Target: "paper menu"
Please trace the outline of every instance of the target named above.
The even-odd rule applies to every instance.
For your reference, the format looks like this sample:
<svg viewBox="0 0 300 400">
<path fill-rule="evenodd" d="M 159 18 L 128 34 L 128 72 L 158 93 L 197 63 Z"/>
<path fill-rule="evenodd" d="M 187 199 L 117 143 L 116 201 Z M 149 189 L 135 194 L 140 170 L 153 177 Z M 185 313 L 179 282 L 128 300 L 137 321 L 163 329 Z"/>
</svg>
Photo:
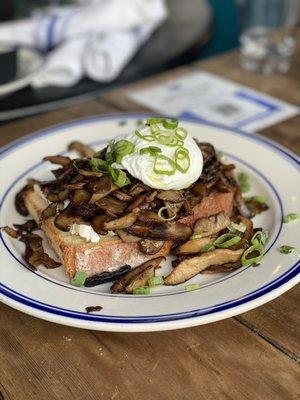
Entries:
<svg viewBox="0 0 300 400">
<path fill-rule="evenodd" d="M 143 90 L 138 90 L 130 93 L 128 96 L 131 100 L 159 113 L 170 116 L 179 117 L 189 117 L 196 120 L 205 120 L 254 132 L 296 115 L 300 112 L 298 107 L 251 89 L 247 87 L 204 71 L 197 71 L 169 81 L 152 86 Z"/>
</svg>

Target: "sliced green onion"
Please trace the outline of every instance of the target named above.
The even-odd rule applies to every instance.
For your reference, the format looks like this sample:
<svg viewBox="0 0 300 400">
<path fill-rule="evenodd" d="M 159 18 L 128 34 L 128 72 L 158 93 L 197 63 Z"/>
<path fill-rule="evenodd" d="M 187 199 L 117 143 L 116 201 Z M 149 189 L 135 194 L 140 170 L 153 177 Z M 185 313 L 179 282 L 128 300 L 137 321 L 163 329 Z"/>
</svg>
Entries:
<svg viewBox="0 0 300 400">
<path fill-rule="evenodd" d="M 209 252 L 215 250 L 215 246 L 212 244 L 207 244 L 203 246 L 201 250 L 201 253 L 204 253 Z"/>
<path fill-rule="evenodd" d="M 162 150 L 158 147 L 154 146 L 151 146 L 147 147 L 140 149 L 140 153 L 141 155 L 146 154 L 150 154 L 151 156 L 155 156 L 160 153 L 161 153 Z"/>
<path fill-rule="evenodd" d="M 90 161 L 90 165 L 92 169 L 93 172 L 106 171 L 108 166 L 106 161 L 103 160 L 98 158 L 91 158 Z"/>
<path fill-rule="evenodd" d="M 300 218 L 300 215 L 295 213 L 290 213 L 286 215 L 285 215 L 283 219 L 284 224 L 285 223 L 288 223 L 296 220 Z"/>
<path fill-rule="evenodd" d="M 175 156 L 175 163 L 178 170 L 183 173 L 186 173 L 190 166 L 190 160 L 189 153 L 187 149 L 183 147 L 180 147 L 176 149 Z"/>
<path fill-rule="evenodd" d="M 249 178 L 247 174 L 242 172 L 238 174 L 238 180 L 240 184 L 242 192 L 248 192 L 250 189 Z"/>
<path fill-rule="evenodd" d="M 169 129 L 174 129 L 178 127 L 178 120 L 176 119 L 164 119 L 162 123 L 163 123 L 164 128 Z"/>
<path fill-rule="evenodd" d="M 87 274 L 83 271 L 77 271 L 75 275 L 71 281 L 71 283 L 72 285 L 80 287 L 83 286 L 87 277 Z"/>
<path fill-rule="evenodd" d="M 159 123 L 163 123 L 163 122 L 165 119 L 161 117 L 156 117 L 152 118 L 148 118 L 146 122 L 147 124 L 151 125 Z"/>
<path fill-rule="evenodd" d="M 186 129 L 181 127 L 175 129 L 175 136 L 179 139 L 184 140 L 187 136 L 188 133 Z"/>
<path fill-rule="evenodd" d="M 116 169 L 109 167 L 109 172 L 114 182 L 118 187 L 122 187 L 127 185 L 130 184 L 130 181 L 126 174 L 123 170 Z"/>
<path fill-rule="evenodd" d="M 148 286 L 140 286 L 138 287 L 133 289 L 133 294 L 136 295 L 145 295 L 150 294 L 150 287 Z"/>
<path fill-rule="evenodd" d="M 158 154 L 155 159 L 154 167 L 153 170 L 156 174 L 167 175 L 174 175 L 174 174 L 176 170 L 176 165 L 174 161 L 168 157 L 164 155 Z"/>
<path fill-rule="evenodd" d="M 247 201 L 252 201 L 262 204 L 267 204 L 267 200 L 264 196 L 260 196 L 256 195 L 257 196 L 253 196 L 245 198 L 246 201 L 249 202 Z"/>
<path fill-rule="evenodd" d="M 175 137 L 175 135 L 166 131 L 160 131 L 162 130 L 154 132 L 154 135 L 156 139 L 160 144 L 172 147 L 174 147 L 178 145 L 178 138 Z"/>
<path fill-rule="evenodd" d="M 237 243 L 241 240 L 241 237 L 234 234 L 228 233 L 226 234 L 224 234 L 217 238 L 213 243 L 214 246 L 218 248 L 228 248 Z"/>
<path fill-rule="evenodd" d="M 160 286 L 164 284 L 164 280 L 162 276 L 153 276 L 155 277 L 151 277 L 148 281 L 148 283 L 149 287 Z"/>
<path fill-rule="evenodd" d="M 268 239 L 268 232 L 266 231 L 257 231 L 253 236 L 251 240 L 251 244 L 255 245 L 256 244 L 260 244 L 264 247 Z"/>
<path fill-rule="evenodd" d="M 159 218 L 163 220 L 164 221 L 170 221 L 176 218 L 177 214 L 175 213 L 170 217 L 164 217 L 163 213 L 165 212 L 163 211 L 167 211 L 171 210 L 167 207 L 161 207 L 158 212 L 158 214 Z"/>
<path fill-rule="evenodd" d="M 196 283 L 194 284 L 190 284 L 185 286 L 185 290 L 188 291 L 192 291 L 200 288 L 201 286 L 200 284 Z"/>
<path fill-rule="evenodd" d="M 241 223 L 237 223 L 231 222 L 229 226 L 228 225 L 228 229 L 232 232 L 236 232 L 237 231 L 243 233 L 245 232 L 247 228 L 245 224 Z"/>
<path fill-rule="evenodd" d="M 134 152 L 135 147 L 134 143 L 131 142 L 127 140 L 124 139 L 119 141 L 114 144 L 114 151 L 119 155 L 125 156 Z"/>
<path fill-rule="evenodd" d="M 294 247 L 287 245 L 281 245 L 279 249 L 280 253 L 285 254 L 292 254 L 296 253 L 296 251 L 295 247 Z"/>
<path fill-rule="evenodd" d="M 258 243 L 254 244 L 247 249 L 245 251 L 242 256 L 241 261 L 243 266 L 246 266 L 255 264 L 260 262 L 263 257 L 264 253 L 264 249 L 263 245 L 262 245 Z M 249 258 L 246 258 L 253 253 L 259 253 L 253 257 Z"/>
<path fill-rule="evenodd" d="M 152 142 L 155 141 L 155 137 L 152 135 L 145 135 L 141 134 L 137 129 L 135 132 L 135 135 L 142 139 L 146 141 Z"/>
</svg>

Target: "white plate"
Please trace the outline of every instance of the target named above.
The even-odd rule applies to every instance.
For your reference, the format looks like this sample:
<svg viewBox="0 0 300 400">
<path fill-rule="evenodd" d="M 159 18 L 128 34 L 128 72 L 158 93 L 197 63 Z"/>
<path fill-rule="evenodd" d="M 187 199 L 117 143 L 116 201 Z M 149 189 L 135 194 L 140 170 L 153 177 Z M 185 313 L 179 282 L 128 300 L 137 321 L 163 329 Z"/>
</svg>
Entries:
<svg viewBox="0 0 300 400">
<path fill-rule="evenodd" d="M 239 170 L 248 173 L 251 178 L 252 193 L 267 196 L 270 209 L 255 219 L 255 225 L 263 227 L 269 231 L 270 237 L 267 247 L 267 253 L 259 267 L 245 267 L 228 274 L 208 275 L 198 275 L 190 281 L 202 284 L 200 289 L 190 292 L 184 290 L 185 285 L 158 288 L 148 296 L 115 295 L 109 293 L 109 284 L 91 288 L 76 288 L 70 285 L 62 269 L 50 270 L 41 267 L 37 273 L 28 270 L 22 260 L 23 245 L 5 234 L 1 234 L 0 253 L 1 257 L 0 274 L 0 290 L 1 300 L 8 305 L 37 317 L 63 324 L 90 329 L 114 331 L 151 331 L 182 328 L 217 321 L 250 310 L 278 296 L 299 282 L 299 261 L 296 256 L 279 254 L 278 247 L 284 244 L 299 246 L 299 222 L 282 225 L 282 216 L 289 212 L 299 212 L 300 187 L 299 182 L 299 162 L 296 156 L 278 145 L 259 136 L 206 123 L 198 123 L 186 121 L 185 124 L 193 136 L 202 141 L 210 142 L 236 164 Z M 24 184 L 27 177 L 47 178 L 50 166 L 40 161 L 43 156 L 51 154 L 64 153 L 68 143 L 74 140 L 80 140 L 93 145 L 97 149 L 114 136 L 131 131 L 145 115 L 111 115 L 76 121 L 50 128 L 11 144 L 0 151 L 0 197 L 1 201 L 0 218 L 0 226 L 23 221 L 14 208 L 14 195 Z M 85 313 L 85 306 L 99 305 L 103 307 L 102 311 L 90 314 Z M 170 267 L 166 266 L 163 273 Z"/>
<path fill-rule="evenodd" d="M 13 81 L 0 85 L 0 97 L 8 95 L 29 85 L 32 81 L 37 75 L 39 73 L 44 61 L 44 57 L 35 49 L 31 47 L 17 47 L 17 68 L 16 75 Z M 11 46 L 6 43 L 0 42 L 0 46 L 10 48 Z"/>
</svg>

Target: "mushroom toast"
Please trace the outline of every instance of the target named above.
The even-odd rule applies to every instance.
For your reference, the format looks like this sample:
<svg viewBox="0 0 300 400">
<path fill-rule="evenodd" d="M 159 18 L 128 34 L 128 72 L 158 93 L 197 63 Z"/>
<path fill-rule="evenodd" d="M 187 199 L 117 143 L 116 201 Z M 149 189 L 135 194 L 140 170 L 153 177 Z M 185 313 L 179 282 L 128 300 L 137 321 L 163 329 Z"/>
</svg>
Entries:
<svg viewBox="0 0 300 400">
<path fill-rule="evenodd" d="M 54 179 L 46 181 L 29 180 L 15 198 L 16 209 L 21 215 L 33 217 L 23 224 L 3 228 L 7 234 L 25 243 L 24 259 L 33 270 L 42 264 L 48 268 L 56 268 L 62 264 L 73 285 L 93 286 L 112 280 L 111 291 L 138 294 L 148 294 L 152 285 L 176 285 L 187 281 L 199 273 L 215 273 L 231 271 L 245 265 L 258 264 L 263 256 L 267 235 L 263 230 L 253 228 L 252 217 L 268 208 L 261 196 L 243 197 L 249 186 L 248 177 L 244 173 L 236 174 L 235 165 L 224 163 L 211 144 L 197 142 L 177 120 L 151 117 L 142 128 L 132 133 L 108 142 L 106 147 L 96 152 L 80 142 L 72 142 L 68 150 L 77 151 L 79 157 L 75 159 L 59 155 L 45 157 L 44 161 L 59 165 L 52 171 Z M 173 255 L 172 269 L 167 276 L 163 277 L 156 273 L 168 255 Z M 58 260 L 52 259 L 43 249 L 42 238 L 35 230 L 42 229 Z"/>
</svg>

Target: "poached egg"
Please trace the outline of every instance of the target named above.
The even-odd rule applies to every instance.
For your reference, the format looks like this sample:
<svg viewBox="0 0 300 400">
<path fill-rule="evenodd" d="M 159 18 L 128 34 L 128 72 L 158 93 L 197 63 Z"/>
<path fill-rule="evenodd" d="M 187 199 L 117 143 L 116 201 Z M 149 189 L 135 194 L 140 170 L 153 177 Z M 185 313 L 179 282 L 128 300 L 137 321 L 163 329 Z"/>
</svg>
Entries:
<svg viewBox="0 0 300 400">
<path fill-rule="evenodd" d="M 113 167 L 126 170 L 134 177 L 138 179 L 153 189 L 170 190 L 178 190 L 187 188 L 199 178 L 202 172 L 203 164 L 203 159 L 202 154 L 195 140 L 188 134 L 184 140 L 184 147 L 188 150 L 190 161 L 189 169 L 183 173 L 176 169 L 173 175 L 159 174 L 155 173 L 153 169 L 154 168 L 155 158 L 149 154 L 140 154 L 140 150 L 145 147 L 154 146 L 161 148 L 161 154 L 166 156 L 173 160 L 175 159 L 175 155 L 176 147 L 171 147 L 160 143 L 156 140 L 149 142 L 133 133 L 122 137 L 122 138 L 132 142 L 135 146 L 134 152 L 123 157 L 120 164 L 114 164 Z M 144 136 L 147 135 L 151 135 L 151 131 L 149 125 L 138 131 Z M 164 129 L 161 124 L 158 124 L 160 128 Z"/>
</svg>

